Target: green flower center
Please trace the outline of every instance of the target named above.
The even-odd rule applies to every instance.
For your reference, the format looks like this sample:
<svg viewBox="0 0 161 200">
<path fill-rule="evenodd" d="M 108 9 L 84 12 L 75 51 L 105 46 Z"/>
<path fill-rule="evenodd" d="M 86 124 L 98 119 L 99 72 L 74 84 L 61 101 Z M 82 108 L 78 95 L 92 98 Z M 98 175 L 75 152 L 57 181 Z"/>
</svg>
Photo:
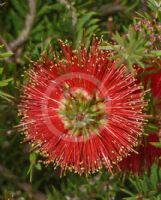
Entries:
<svg viewBox="0 0 161 200">
<path fill-rule="evenodd" d="M 71 91 L 68 89 L 65 94 L 63 99 L 61 100 L 61 104 L 60 108 L 59 113 L 66 129 L 73 135 L 81 136 L 82 135 L 87 138 L 89 137 L 91 133 L 99 134 L 99 128 L 105 124 L 107 120 L 106 118 L 105 107 L 104 99 L 99 97 L 96 93 L 91 96 L 88 93 L 81 89 L 78 89 L 74 91 Z"/>
</svg>

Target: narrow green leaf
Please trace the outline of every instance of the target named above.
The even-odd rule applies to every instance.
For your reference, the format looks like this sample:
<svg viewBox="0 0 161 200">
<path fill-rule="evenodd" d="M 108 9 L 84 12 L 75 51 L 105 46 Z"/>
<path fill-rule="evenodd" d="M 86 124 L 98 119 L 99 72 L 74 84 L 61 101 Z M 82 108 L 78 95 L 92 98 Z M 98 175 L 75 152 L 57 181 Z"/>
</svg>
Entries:
<svg viewBox="0 0 161 200">
<path fill-rule="evenodd" d="M 11 78 L 1 81 L 0 82 L 0 87 L 2 87 L 7 86 L 9 82 L 13 80 L 13 78 Z"/>
<path fill-rule="evenodd" d="M 88 13 L 83 15 L 79 20 L 76 28 L 78 33 L 80 30 L 81 29 L 82 29 L 89 20 L 95 15 L 97 14 L 94 12 L 90 12 Z"/>
<path fill-rule="evenodd" d="M 12 101 L 14 98 L 14 97 L 4 92 L 0 91 L 0 97 L 8 101 Z"/>
<path fill-rule="evenodd" d="M 2 74 L 3 70 L 3 68 L 0 68 L 0 74 Z"/>
<path fill-rule="evenodd" d="M 124 188 L 121 188 L 120 190 L 127 194 L 130 194 L 128 195 L 133 196 L 135 194 L 133 193 L 128 190 Z"/>
<path fill-rule="evenodd" d="M 0 53 L 0 59 L 2 59 L 12 56 L 14 54 L 11 52 L 6 52 L 4 53 Z"/>
<path fill-rule="evenodd" d="M 155 190 L 157 186 L 158 180 L 158 171 L 157 173 L 158 169 L 158 168 L 156 164 L 154 164 L 151 169 L 151 173 L 150 178 L 153 189 Z"/>
</svg>

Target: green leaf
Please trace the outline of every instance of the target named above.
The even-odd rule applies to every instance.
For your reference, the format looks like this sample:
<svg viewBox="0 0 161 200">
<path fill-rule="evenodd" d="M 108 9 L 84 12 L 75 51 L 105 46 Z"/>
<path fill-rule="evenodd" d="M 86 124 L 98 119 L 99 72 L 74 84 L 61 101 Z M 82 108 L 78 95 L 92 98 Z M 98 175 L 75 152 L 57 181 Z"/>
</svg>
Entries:
<svg viewBox="0 0 161 200">
<path fill-rule="evenodd" d="M 149 143 L 156 147 L 161 148 L 161 141 L 159 142 L 151 142 Z"/>
<path fill-rule="evenodd" d="M 2 87 L 7 86 L 9 82 L 13 80 L 13 78 L 11 78 L 1 81 L 0 82 L 0 87 Z"/>
<path fill-rule="evenodd" d="M 36 161 L 36 154 L 35 153 L 31 153 L 29 157 L 30 163 L 29 170 L 28 168 L 27 174 L 29 174 L 30 180 L 31 183 L 33 178 L 33 173 Z"/>
<path fill-rule="evenodd" d="M 154 50 L 150 52 L 151 54 L 157 56 L 161 56 L 161 50 L 155 50 L 154 52 Z"/>
<path fill-rule="evenodd" d="M 139 197 L 139 195 L 135 195 L 132 197 L 126 197 L 122 199 L 124 200 L 137 200 Z M 145 200 L 145 199 L 144 198 L 144 200 Z"/>
<path fill-rule="evenodd" d="M 38 17 L 42 16 L 48 13 L 49 12 L 51 12 L 53 10 L 59 10 L 59 12 L 62 8 L 62 5 L 58 3 L 51 5 L 46 5 L 48 4 L 45 5 L 38 11 L 37 16 Z"/>
<path fill-rule="evenodd" d="M 147 128 L 153 131 L 158 130 L 158 126 L 154 124 L 150 123 L 148 123 L 147 126 Z"/>
<path fill-rule="evenodd" d="M 161 1 L 160 0 L 156 1 L 158 0 L 148 0 L 148 7 L 154 12 L 155 16 L 155 17 L 160 19 L 161 13 Z"/>
<path fill-rule="evenodd" d="M 0 74 L 2 74 L 3 70 L 3 68 L 0 68 Z"/>
<path fill-rule="evenodd" d="M 128 190 L 124 188 L 121 188 L 120 190 L 127 194 L 131 195 L 129 196 L 134 196 L 134 193 L 133 193 Z"/>
<path fill-rule="evenodd" d="M 79 20 L 77 24 L 76 31 L 77 29 L 77 32 L 81 31 L 79 30 L 82 29 L 87 22 L 95 15 L 97 14 L 94 12 L 90 12 L 85 14 L 79 19 Z"/>
<path fill-rule="evenodd" d="M 155 164 L 154 163 L 151 169 L 151 173 L 150 177 L 152 188 L 155 190 L 157 186 L 158 180 L 159 182 L 158 177 L 158 166 Z"/>
<path fill-rule="evenodd" d="M 39 172 L 42 168 L 41 164 L 39 163 L 38 162 L 35 166 L 37 170 L 38 168 Z"/>
<path fill-rule="evenodd" d="M 25 13 L 28 9 L 27 10 L 27 6 L 24 5 L 27 5 L 21 2 L 22 1 L 15 0 L 13 2 L 12 0 L 13 8 L 14 8 L 16 12 L 19 16 L 20 17 L 24 19 L 25 17 Z"/>
<path fill-rule="evenodd" d="M 5 53 L 0 53 L 0 59 L 2 59 L 12 56 L 14 54 L 11 52 L 7 52 Z"/>
<path fill-rule="evenodd" d="M 114 46 L 114 55 L 113 59 L 117 59 L 119 62 L 119 64 L 126 64 L 128 69 L 132 72 L 134 71 L 133 69 L 133 65 L 136 64 L 137 64 L 142 67 L 144 67 L 144 65 L 142 61 L 145 56 L 145 51 L 147 47 L 147 42 L 144 38 L 142 33 L 134 31 L 133 27 L 131 26 L 130 25 L 127 34 L 129 36 L 125 37 L 125 35 L 121 36 L 118 32 L 112 36 L 117 45 Z"/>
<path fill-rule="evenodd" d="M 14 97 L 4 92 L 0 91 L 0 97 L 6 100 L 11 102 L 14 98 Z"/>
</svg>

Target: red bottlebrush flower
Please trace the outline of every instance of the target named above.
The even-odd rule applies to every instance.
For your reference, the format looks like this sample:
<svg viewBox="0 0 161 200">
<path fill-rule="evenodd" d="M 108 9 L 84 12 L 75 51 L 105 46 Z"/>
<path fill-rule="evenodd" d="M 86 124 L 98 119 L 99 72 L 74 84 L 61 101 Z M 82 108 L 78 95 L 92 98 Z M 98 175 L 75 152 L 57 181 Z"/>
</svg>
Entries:
<svg viewBox="0 0 161 200">
<path fill-rule="evenodd" d="M 138 151 L 138 154 L 134 153 L 133 153 L 129 156 L 119 163 L 120 169 L 123 171 L 128 171 L 136 174 L 140 174 L 140 173 L 145 171 L 148 167 L 151 167 L 156 160 L 158 160 L 161 155 L 161 148 L 157 147 L 156 147 L 152 144 L 151 143 L 159 142 L 159 135 L 157 134 L 149 134 L 145 139 L 144 137 L 141 143 L 137 148 L 136 151 Z"/>
<path fill-rule="evenodd" d="M 140 68 L 135 66 L 136 71 L 139 78 L 138 79 L 138 83 L 140 83 L 142 79 L 142 81 L 144 86 L 144 90 L 146 90 L 150 88 L 151 90 L 153 102 L 153 106 L 158 112 L 161 109 L 161 89 L 160 91 L 161 85 L 161 63 L 159 59 L 158 61 L 158 66 L 154 66 L 144 69 L 144 70 Z M 159 66 L 159 68 L 157 67 Z M 159 107 L 159 110 L 158 109 Z"/>
<path fill-rule="evenodd" d="M 61 59 L 53 53 L 54 60 L 48 56 L 43 56 L 28 72 L 30 78 L 28 82 L 24 87 L 21 102 L 19 106 L 20 113 L 23 117 L 20 126 L 24 132 L 27 139 L 31 141 L 34 146 L 47 156 L 47 163 L 54 161 L 56 167 L 60 166 L 63 171 L 67 169 L 72 170 L 80 174 L 84 173 L 87 174 L 97 171 L 105 165 L 110 172 L 114 165 L 130 152 L 134 151 L 133 148 L 137 143 L 137 137 L 141 134 L 145 119 L 145 117 L 142 111 L 145 104 L 143 99 L 144 93 L 141 86 L 137 84 L 132 74 L 126 72 L 126 67 L 123 65 L 116 69 L 115 62 L 108 60 L 108 51 L 99 50 L 99 42 L 94 40 L 88 53 L 84 46 L 78 52 L 70 48 L 67 44 L 61 43 L 63 55 Z"/>
<path fill-rule="evenodd" d="M 153 95 L 156 107 L 161 109 L 161 70 L 158 71 L 147 75 L 146 75 L 144 79 L 144 85 L 146 90 L 148 86 L 148 83 L 150 83 L 150 86 L 152 94 Z M 153 67 L 149 69 L 148 70 L 148 71 L 153 70 L 155 71 L 155 68 Z"/>
</svg>

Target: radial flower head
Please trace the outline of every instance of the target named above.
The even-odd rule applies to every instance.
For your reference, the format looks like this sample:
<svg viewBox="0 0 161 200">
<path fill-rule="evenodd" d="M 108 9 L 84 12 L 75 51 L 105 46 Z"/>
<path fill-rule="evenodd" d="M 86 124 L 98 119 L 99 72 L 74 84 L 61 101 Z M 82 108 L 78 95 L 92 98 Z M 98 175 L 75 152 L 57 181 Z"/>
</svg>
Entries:
<svg viewBox="0 0 161 200">
<path fill-rule="evenodd" d="M 68 44 L 61 42 L 62 53 L 59 58 L 53 51 L 52 56 L 46 55 L 42 56 L 40 60 L 34 64 L 28 72 L 29 78 L 28 82 L 24 87 L 19 107 L 20 115 L 23 115 L 20 126 L 22 130 L 25 134 L 26 138 L 31 141 L 32 145 L 45 155 L 47 163 L 53 162 L 55 167 L 60 166 L 62 172 L 68 169 L 80 174 L 87 174 L 95 172 L 104 166 L 110 171 L 115 164 L 130 153 L 134 151 L 133 147 L 137 144 L 138 136 L 142 133 L 142 129 L 145 121 L 145 115 L 142 113 L 145 103 L 143 99 L 144 93 L 141 86 L 137 84 L 132 74 L 126 72 L 126 67 L 122 65 L 117 69 L 115 62 L 110 60 L 108 51 L 104 51 L 99 48 L 99 41 L 94 39 L 88 52 L 84 46 L 77 51 L 72 49 Z"/>
<path fill-rule="evenodd" d="M 152 166 L 155 161 L 158 161 L 161 156 L 161 148 L 154 146 L 153 142 L 154 143 L 158 143 L 159 141 L 159 135 L 150 133 L 147 137 L 143 138 L 141 142 L 136 149 L 136 151 L 139 153 L 133 153 L 121 162 L 119 164 L 122 171 L 128 171 L 132 173 L 139 174 L 143 172 L 147 169 Z"/>
</svg>

